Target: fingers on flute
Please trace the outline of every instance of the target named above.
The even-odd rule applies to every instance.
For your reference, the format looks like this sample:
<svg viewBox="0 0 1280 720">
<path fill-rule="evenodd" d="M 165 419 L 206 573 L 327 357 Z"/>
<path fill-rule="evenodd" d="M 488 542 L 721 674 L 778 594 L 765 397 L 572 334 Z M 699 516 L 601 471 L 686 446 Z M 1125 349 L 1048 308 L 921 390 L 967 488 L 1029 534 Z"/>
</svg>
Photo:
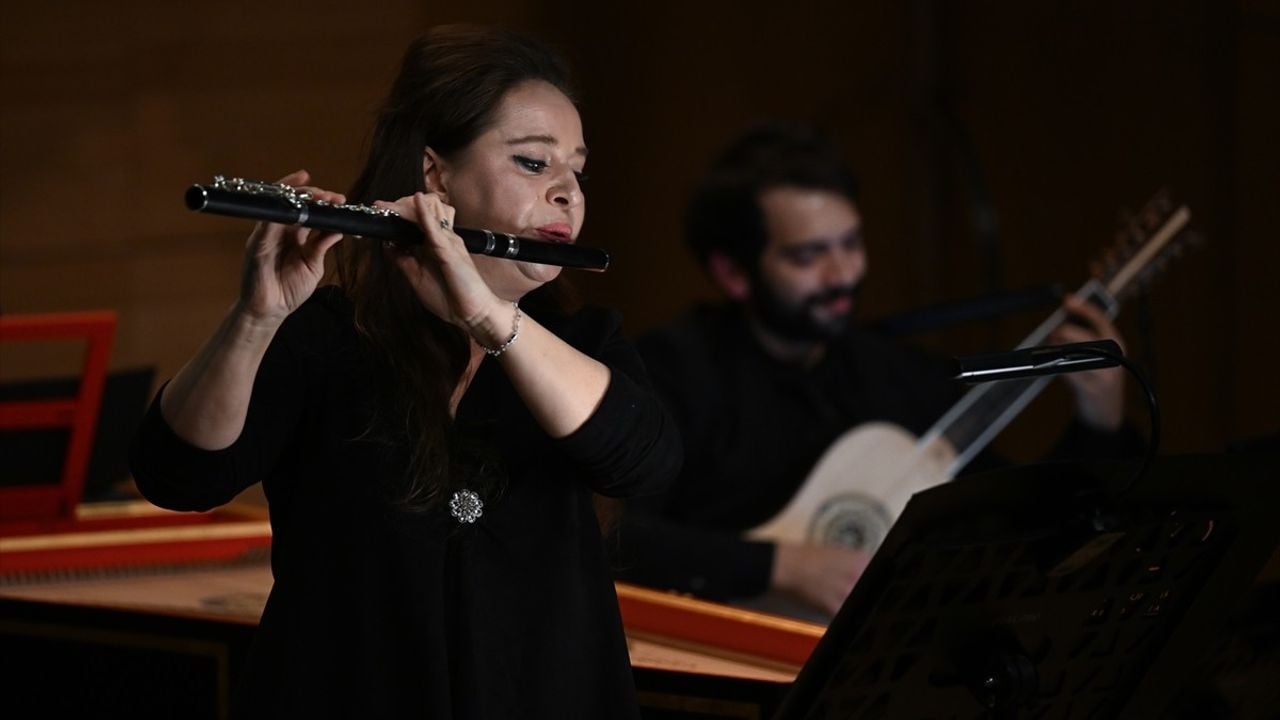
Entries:
<svg viewBox="0 0 1280 720">
<path fill-rule="evenodd" d="M 434 193 L 418 193 L 413 196 L 413 203 L 417 213 L 417 218 L 419 223 L 433 240 L 439 244 L 460 241 L 452 232 L 455 209 L 443 201 L 440 196 Z"/>
<path fill-rule="evenodd" d="M 308 193 L 313 199 L 333 204 L 345 204 L 346 200 L 345 196 L 341 193 L 335 192 L 312 186 L 299 186 L 294 189 Z"/>
<path fill-rule="evenodd" d="M 279 179 L 277 182 L 293 186 L 296 186 L 309 180 L 310 176 L 309 172 L 304 169 L 299 169 Z"/>
<path fill-rule="evenodd" d="M 296 189 L 310 194 L 313 199 L 333 204 L 345 204 L 347 198 L 341 193 L 335 192 L 312 186 L 298 186 Z"/>
<path fill-rule="evenodd" d="M 316 264 L 322 263 L 326 253 L 344 237 L 341 233 L 326 233 L 310 239 L 307 244 L 306 251 L 310 261 Z"/>
<path fill-rule="evenodd" d="M 371 204 L 376 208 L 391 210 L 410 220 L 417 220 L 414 214 L 416 210 L 412 204 L 408 203 L 401 199 L 400 201 L 390 202 L 392 201 L 376 200 Z"/>
<path fill-rule="evenodd" d="M 275 223 L 263 222 L 257 222 L 246 241 L 246 248 L 254 250 L 259 253 L 278 246 L 287 228 L 286 226 Z"/>
<path fill-rule="evenodd" d="M 310 180 L 310 173 L 304 169 L 299 169 L 281 178 L 276 182 L 290 186 L 297 190 L 310 193 L 315 199 L 337 204 L 342 204 L 347 201 L 344 194 L 305 184 Z"/>
</svg>

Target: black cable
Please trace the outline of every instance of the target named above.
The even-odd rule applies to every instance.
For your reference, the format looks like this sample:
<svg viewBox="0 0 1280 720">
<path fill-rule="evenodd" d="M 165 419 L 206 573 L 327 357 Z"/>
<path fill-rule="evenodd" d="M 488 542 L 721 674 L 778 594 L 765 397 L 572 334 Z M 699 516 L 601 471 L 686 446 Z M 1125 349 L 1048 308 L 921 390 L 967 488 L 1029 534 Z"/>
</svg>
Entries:
<svg viewBox="0 0 1280 720">
<path fill-rule="evenodd" d="M 1137 381 L 1144 393 L 1150 418 L 1150 432 L 1144 457 L 1138 471 L 1119 489 L 1118 494 L 1123 495 L 1147 475 L 1159 447 L 1161 432 L 1160 414 L 1157 400 L 1153 389 L 1137 366 L 1122 354 L 1098 347 L 1080 347 L 1072 352 L 1072 355 L 1082 355 L 1106 358 L 1125 368 Z"/>
</svg>

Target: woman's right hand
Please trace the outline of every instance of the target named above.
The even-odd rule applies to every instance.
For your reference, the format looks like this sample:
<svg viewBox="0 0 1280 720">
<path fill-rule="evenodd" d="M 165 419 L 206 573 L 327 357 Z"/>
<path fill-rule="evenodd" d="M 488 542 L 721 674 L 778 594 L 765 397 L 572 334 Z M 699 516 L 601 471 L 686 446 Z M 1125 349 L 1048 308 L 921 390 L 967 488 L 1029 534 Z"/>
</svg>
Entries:
<svg viewBox="0 0 1280 720">
<path fill-rule="evenodd" d="M 233 444 L 243 431 L 255 376 L 281 322 L 313 293 L 323 276 L 325 253 L 343 237 L 339 233 L 325 233 L 271 223 L 259 223 L 247 239 L 240 298 L 214 334 L 166 387 L 161 397 L 161 413 L 177 435 L 190 444 L 208 450 L 221 450 Z M 316 199 L 339 203 L 345 200 L 340 194 L 304 186 L 310 175 L 301 169 L 279 181 L 311 193 Z"/>
<path fill-rule="evenodd" d="M 237 310 L 255 324 L 278 325 L 313 293 L 324 275 L 324 254 L 343 237 L 340 233 L 326 233 L 316 230 L 273 223 L 259 223 L 248 238 L 242 273 L 241 292 Z M 306 170 L 299 170 L 282 178 L 280 182 L 311 193 L 315 199 L 335 203 L 346 202 L 342 194 L 304 185 L 310 178 Z"/>
</svg>

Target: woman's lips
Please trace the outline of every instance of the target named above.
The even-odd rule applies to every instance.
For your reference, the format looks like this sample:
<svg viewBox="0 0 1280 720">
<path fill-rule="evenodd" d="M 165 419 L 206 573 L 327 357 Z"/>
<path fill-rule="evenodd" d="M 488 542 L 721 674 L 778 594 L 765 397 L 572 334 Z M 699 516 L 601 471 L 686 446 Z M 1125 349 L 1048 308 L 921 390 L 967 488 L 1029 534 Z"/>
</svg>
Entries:
<svg viewBox="0 0 1280 720">
<path fill-rule="evenodd" d="M 535 228 L 535 233 L 544 240 L 552 242 L 567 243 L 572 241 L 572 230 L 571 226 L 565 223 L 552 223 Z"/>
</svg>

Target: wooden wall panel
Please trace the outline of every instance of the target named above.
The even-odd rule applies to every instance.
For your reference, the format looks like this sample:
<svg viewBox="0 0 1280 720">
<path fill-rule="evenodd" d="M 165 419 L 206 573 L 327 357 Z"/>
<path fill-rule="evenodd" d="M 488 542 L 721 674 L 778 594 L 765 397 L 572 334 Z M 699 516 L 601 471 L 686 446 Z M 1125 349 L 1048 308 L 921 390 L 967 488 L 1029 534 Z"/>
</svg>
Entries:
<svg viewBox="0 0 1280 720">
<path fill-rule="evenodd" d="M 1000 279 L 1006 287 L 1080 282 L 1086 263 L 1110 236 L 1118 207 L 1139 205 L 1155 187 L 1166 183 L 1191 204 L 1211 244 L 1175 269 L 1150 297 L 1170 450 L 1201 450 L 1276 429 L 1277 383 L 1264 379 L 1278 342 L 1266 328 L 1280 309 L 1269 288 L 1275 271 L 1277 99 L 1273 79 L 1280 39 L 1280 12 L 1274 2 L 988 3 L 958 5 L 924 0 L 876 6 L 847 3 L 598 3 L 585 0 L 486 0 L 461 6 L 390 0 L 355 7 L 340 3 L 188 5 L 155 1 L 109 4 L 70 2 L 10 4 L 0 37 L 0 310 L 11 312 L 114 308 L 122 314 L 113 367 L 155 364 L 161 377 L 171 375 L 209 332 L 233 298 L 245 223 L 188 214 L 179 201 L 184 186 L 222 172 L 269 179 L 302 166 L 336 189 L 352 181 L 373 110 L 407 41 L 434 22 L 465 20 L 523 26 L 560 45 L 575 64 L 591 153 L 587 242 L 610 248 L 616 264 L 604 277 L 578 277 L 588 297 L 623 309 L 631 332 L 654 327 L 712 290 L 682 249 L 679 216 L 688 191 L 726 137 L 762 116 L 815 120 L 831 129 L 860 171 L 873 271 L 862 309 L 870 319 L 927 303 L 964 298 L 986 289 L 979 245 L 969 225 L 962 138 L 968 138 L 1000 222 Z M 1016 458 L 1033 457 L 1062 419 L 1066 396 L 1059 391 L 1010 431 L 1005 450 Z M 1013 341 L 1036 321 L 1029 317 L 923 339 L 937 349 L 960 353 Z M 43 370 L 42 365 L 5 356 L 0 371 L 5 377 Z M 947 109 L 961 135 L 938 123 Z M 1132 315 L 1121 326 L 1136 339 Z"/>
</svg>

